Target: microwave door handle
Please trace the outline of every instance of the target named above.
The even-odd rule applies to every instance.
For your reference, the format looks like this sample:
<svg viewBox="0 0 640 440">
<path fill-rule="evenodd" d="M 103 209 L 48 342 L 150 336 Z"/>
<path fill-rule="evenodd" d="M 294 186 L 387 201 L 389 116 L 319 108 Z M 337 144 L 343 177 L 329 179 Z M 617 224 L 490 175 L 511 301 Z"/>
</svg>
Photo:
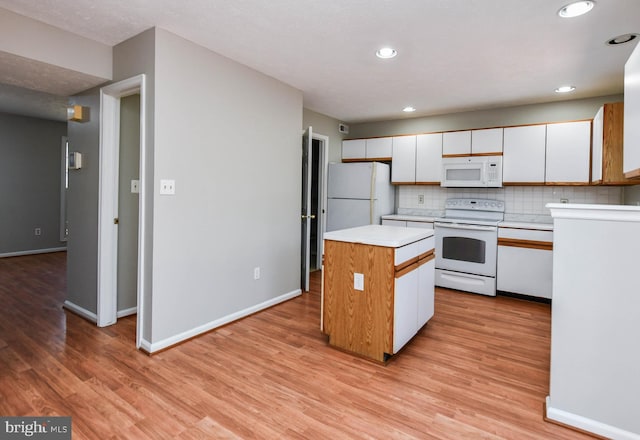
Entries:
<svg viewBox="0 0 640 440">
<path fill-rule="evenodd" d="M 492 226 L 470 225 L 460 224 L 455 224 L 441 223 L 435 222 L 435 226 L 444 228 L 453 229 L 463 230 L 486 231 L 495 231 L 496 228 Z"/>
</svg>

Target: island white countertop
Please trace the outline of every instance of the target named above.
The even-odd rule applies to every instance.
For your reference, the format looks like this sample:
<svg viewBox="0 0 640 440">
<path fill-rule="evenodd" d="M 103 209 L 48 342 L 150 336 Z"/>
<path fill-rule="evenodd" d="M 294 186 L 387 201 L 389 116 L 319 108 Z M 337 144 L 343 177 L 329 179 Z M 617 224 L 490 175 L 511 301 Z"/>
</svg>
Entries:
<svg viewBox="0 0 640 440">
<path fill-rule="evenodd" d="M 395 248 L 401 247 L 414 242 L 433 236 L 435 232 L 431 229 L 421 229 L 382 225 L 368 225 L 358 227 L 328 232 L 324 233 L 324 239 L 345 242 L 357 243 Z"/>
</svg>

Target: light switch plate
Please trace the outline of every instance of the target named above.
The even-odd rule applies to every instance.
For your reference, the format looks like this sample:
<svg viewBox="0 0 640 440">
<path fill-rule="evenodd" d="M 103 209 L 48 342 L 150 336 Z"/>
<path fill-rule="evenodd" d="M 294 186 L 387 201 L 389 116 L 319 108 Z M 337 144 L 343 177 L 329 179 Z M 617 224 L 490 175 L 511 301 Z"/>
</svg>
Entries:
<svg viewBox="0 0 640 440">
<path fill-rule="evenodd" d="M 364 275 L 361 273 L 354 273 L 354 288 L 355 290 L 364 291 Z"/>
<path fill-rule="evenodd" d="M 160 194 L 163 195 L 175 195 L 175 180 L 170 180 L 164 179 L 160 181 Z"/>
<path fill-rule="evenodd" d="M 139 180 L 131 180 L 131 193 L 137 194 L 138 192 L 139 194 Z"/>
</svg>

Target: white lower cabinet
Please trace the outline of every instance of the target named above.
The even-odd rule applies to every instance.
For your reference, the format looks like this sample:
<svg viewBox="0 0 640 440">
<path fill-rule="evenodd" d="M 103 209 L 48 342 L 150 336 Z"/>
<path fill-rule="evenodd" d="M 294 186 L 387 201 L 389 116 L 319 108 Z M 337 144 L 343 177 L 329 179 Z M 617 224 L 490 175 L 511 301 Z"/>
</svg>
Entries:
<svg viewBox="0 0 640 440">
<path fill-rule="evenodd" d="M 499 227 L 498 232 L 497 283 L 497 290 L 507 292 L 549 299 L 552 299 L 552 286 L 553 254 L 552 250 L 553 232 L 548 230 L 540 230 L 509 228 Z"/>
<path fill-rule="evenodd" d="M 418 330 L 417 322 L 418 320 L 418 299 L 419 271 L 415 269 L 395 279 L 394 294 L 393 345 L 393 351 L 394 355 L 401 348 L 415 335 Z"/>
<path fill-rule="evenodd" d="M 435 241 L 433 236 L 404 247 L 395 249 L 395 267 L 401 267 L 409 261 L 414 261 L 396 273 L 394 287 L 393 351 L 394 354 L 402 348 L 427 322 L 434 314 L 434 296 L 435 260 L 434 247 Z"/>
<path fill-rule="evenodd" d="M 418 317 L 417 328 L 418 330 L 423 327 L 434 314 L 434 293 L 435 271 L 435 258 L 420 264 L 418 271 L 418 294 L 417 301 L 418 307 L 417 311 Z"/>
</svg>

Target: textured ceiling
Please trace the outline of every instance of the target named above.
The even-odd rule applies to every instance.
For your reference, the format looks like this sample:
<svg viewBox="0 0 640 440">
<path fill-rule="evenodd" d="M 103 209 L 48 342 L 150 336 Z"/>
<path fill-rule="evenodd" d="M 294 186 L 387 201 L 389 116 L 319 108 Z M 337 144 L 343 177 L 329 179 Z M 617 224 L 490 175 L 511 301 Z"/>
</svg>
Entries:
<svg viewBox="0 0 640 440">
<path fill-rule="evenodd" d="M 163 28 L 302 90 L 305 107 L 347 122 L 403 118 L 402 108 L 410 104 L 418 109 L 410 117 L 567 99 L 573 99 L 622 93 L 624 64 L 635 43 L 613 47 L 604 44 L 609 38 L 629 32 L 640 33 L 640 0 L 600 0 L 590 14 L 572 19 L 560 19 L 555 12 L 569 1 L 561 0 L 257 0 L 192 0 L 181 2 L 162 0 L 117 0 L 98 2 L 94 0 L 0 0 L 1 7 L 109 45 L 114 45 L 152 26 Z M 394 60 L 378 60 L 373 53 L 381 45 L 393 45 L 400 53 Z M 560 96 L 552 90 L 565 83 L 577 86 L 575 93 Z"/>
</svg>

